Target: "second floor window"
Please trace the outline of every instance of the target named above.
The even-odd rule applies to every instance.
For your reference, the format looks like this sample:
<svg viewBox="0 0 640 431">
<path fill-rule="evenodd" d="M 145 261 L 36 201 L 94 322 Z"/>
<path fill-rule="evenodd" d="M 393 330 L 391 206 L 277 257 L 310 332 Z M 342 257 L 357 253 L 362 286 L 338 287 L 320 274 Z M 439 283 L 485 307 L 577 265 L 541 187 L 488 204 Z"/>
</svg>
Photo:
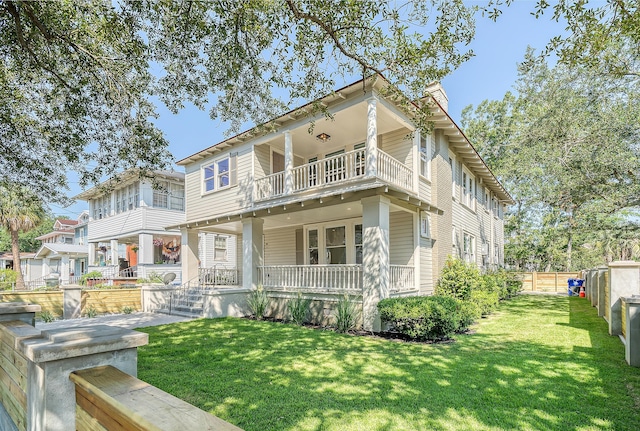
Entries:
<svg viewBox="0 0 640 431">
<path fill-rule="evenodd" d="M 157 208 L 164 208 L 182 211 L 184 210 L 184 185 L 166 181 L 162 181 L 158 183 L 158 189 L 154 189 L 153 194 L 153 206 Z"/>
<path fill-rule="evenodd" d="M 235 163 L 236 157 L 231 155 L 202 166 L 203 192 L 209 192 L 226 188 L 235 185 Z"/>
<path fill-rule="evenodd" d="M 420 139 L 420 174 L 426 178 L 430 178 L 430 170 L 431 148 L 431 139 L 430 135 L 425 135 L 421 134 Z"/>
</svg>

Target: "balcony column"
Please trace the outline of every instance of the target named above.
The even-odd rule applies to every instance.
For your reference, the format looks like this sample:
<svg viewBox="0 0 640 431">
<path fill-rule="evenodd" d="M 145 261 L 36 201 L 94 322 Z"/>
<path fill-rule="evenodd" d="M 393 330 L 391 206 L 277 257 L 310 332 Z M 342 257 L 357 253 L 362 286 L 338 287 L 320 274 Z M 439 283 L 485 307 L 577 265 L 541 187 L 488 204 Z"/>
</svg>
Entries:
<svg viewBox="0 0 640 431">
<path fill-rule="evenodd" d="M 263 259 L 263 228 L 264 220 L 257 218 L 242 219 L 243 234 L 242 232 L 243 250 L 242 272 L 243 282 L 243 287 L 248 288 L 256 288 L 260 282 L 258 278 L 258 267 L 262 265 Z"/>
<path fill-rule="evenodd" d="M 138 245 L 137 260 L 136 265 L 145 264 L 154 264 L 154 257 L 153 234 L 138 234 Z"/>
<path fill-rule="evenodd" d="M 99 262 L 97 261 L 96 256 L 97 243 L 93 243 L 92 242 L 88 243 L 88 265 L 91 266 L 97 266 Z"/>
<path fill-rule="evenodd" d="M 61 257 L 60 276 L 60 283 L 63 285 L 68 285 L 70 280 L 70 258 L 68 255 L 64 255 Z"/>
<path fill-rule="evenodd" d="M 180 257 L 182 268 L 182 283 L 185 283 L 197 277 L 199 269 L 199 236 L 197 230 L 188 229 L 181 229 L 181 248 Z"/>
<path fill-rule="evenodd" d="M 381 326 L 377 309 L 377 305 L 380 300 L 389 297 L 389 266 L 390 262 L 389 245 L 389 214 L 390 200 L 382 196 L 373 196 L 361 200 L 363 211 L 363 263 L 362 267 L 363 279 L 363 329 L 369 331 L 379 331 Z"/>
<path fill-rule="evenodd" d="M 116 267 L 119 263 L 118 244 L 118 240 L 113 239 L 111 240 L 110 241 L 110 251 L 111 265 L 116 265 Z"/>
<path fill-rule="evenodd" d="M 293 191 L 293 180 L 292 176 L 293 166 L 293 158 L 292 139 L 291 132 L 288 130 L 284 132 L 285 143 L 284 152 L 285 163 L 284 178 L 284 195 L 290 195 Z"/>
<path fill-rule="evenodd" d="M 377 99 L 372 98 L 367 101 L 368 104 L 367 109 L 367 134 L 365 146 L 366 156 L 366 177 L 377 176 Z"/>
</svg>

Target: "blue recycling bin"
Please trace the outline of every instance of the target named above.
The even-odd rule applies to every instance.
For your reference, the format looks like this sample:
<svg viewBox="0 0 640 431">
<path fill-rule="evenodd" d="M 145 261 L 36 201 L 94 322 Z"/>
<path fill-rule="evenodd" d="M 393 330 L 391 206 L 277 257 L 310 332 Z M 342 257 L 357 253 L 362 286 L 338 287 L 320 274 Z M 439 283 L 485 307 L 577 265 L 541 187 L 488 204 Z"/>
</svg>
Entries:
<svg viewBox="0 0 640 431">
<path fill-rule="evenodd" d="M 572 296 L 574 294 L 579 294 L 580 289 L 583 285 L 584 281 L 583 279 L 569 278 L 568 281 L 568 296 Z"/>
</svg>

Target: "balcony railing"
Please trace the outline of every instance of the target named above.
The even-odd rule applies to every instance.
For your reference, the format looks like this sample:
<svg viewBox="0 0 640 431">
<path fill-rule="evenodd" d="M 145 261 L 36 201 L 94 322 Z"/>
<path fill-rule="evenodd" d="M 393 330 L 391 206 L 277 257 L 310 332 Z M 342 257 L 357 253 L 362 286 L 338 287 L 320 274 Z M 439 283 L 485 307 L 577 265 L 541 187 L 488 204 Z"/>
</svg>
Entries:
<svg viewBox="0 0 640 431">
<path fill-rule="evenodd" d="M 302 289 L 326 289 L 330 290 L 341 289 L 361 293 L 362 289 L 362 270 L 361 265 L 280 265 L 278 266 L 263 266 L 259 267 L 259 279 L 261 284 L 265 287 L 278 287 Z"/>
<path fill-rule="evenodd" d="M 241 285 L 240 270 L 233 268 L 221 268 L 214 267 L 210 268 L 199 268 L 199 282 L 201 286 L 209 287 L 224 286 L 237 286 Z"/>
<path fill-rule="evenodd" d="M 311 189 L 348 182 L 365 177 L 366 173 L 366 149 L 359 149 L 346 153 L 340 154 L 293 168 L 292 173 L 292 193 L 300 192 Z M 376 176 L 386 182 L 410 191 L 413 186 L 413 173 L 411 169 L 389 155 L 378 149 L 377 154 L 377 172 Z M 285 192 L 285 172 L 279 172 L 274 174 L 255 180 L 255 197 L 257 201 L 283 196 Z"/>
</svg>

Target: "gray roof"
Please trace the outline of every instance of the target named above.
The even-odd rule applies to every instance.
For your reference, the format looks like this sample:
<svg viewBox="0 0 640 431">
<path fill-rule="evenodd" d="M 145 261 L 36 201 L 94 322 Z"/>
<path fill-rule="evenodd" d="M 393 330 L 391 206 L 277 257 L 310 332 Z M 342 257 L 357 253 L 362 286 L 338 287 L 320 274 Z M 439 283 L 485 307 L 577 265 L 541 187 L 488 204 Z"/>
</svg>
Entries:
<svg viewBox="0 0 640 431">
<path fill-rule="evenodd" d="M 44 243 L 41 247 L 36 254 L 36 258 L 59 255 L 72 255 L 77 257 L 86 256 L 88 255 L 88 246 L 84 245 L 71 244 L 55 243 Z"/>
</svg>

